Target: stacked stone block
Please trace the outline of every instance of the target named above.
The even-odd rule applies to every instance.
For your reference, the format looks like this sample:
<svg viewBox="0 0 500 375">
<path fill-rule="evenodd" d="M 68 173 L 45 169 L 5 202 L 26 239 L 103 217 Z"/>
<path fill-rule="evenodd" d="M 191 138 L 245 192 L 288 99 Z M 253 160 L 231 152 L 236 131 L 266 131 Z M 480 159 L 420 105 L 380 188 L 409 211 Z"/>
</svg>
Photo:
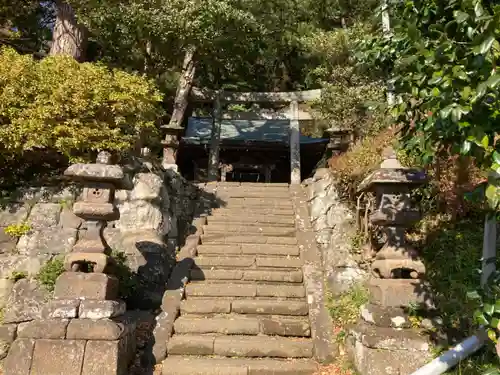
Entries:
<svg viewBox="0 0 500 375">
<path fill-rule="evenodd" d="M 112 204 L 115 187 L 125 178 L 120 166 L 110 165 L 110 155 L 103 152 L 97 157 L 97 164 L 74 164 L 64 174 L 84 183 L 82 199 L 74 205 L 74 213 L 85 221 L 81 236 L 71 252 L 65 258 L 65 272 L 57 280 L 54 293 L 54 300 L 46 304 L 41 311 L 41 318 L 20 324 L 17 329 L 17 337 L 11 347 L 5 362 L 5 373 L 12 375 L 39 375 L 80 374 L 125 375 L 135 352 L 134 324 L 125 317 L 126 305 L 118 299 L 118 279 L 112 275 L 113 265 L 109 247 L 104 239 L 103 232 L 106 222 L 117 218 L 117 208 Z"/>
<path fill-rule="evenodd" d="M 376 211 L 370 215 L 371 224 L 381 227 L 385 235 L 385 244 L 377 253 L 371 267 L 372 274 L 368 282 L 370 297 L 369 303 L 362 307 L 360 322 L 350 329 L 349 346 L 357 369 L 363 375 L 409 375 L 428 361 L 431 357 L 429 350 L 429 344 L 418 328 L 412 328 L 408 313 L 410 307 L 425 310 L 433 307 L 429 289 L 424 280 L 425 267 L 416 250 L 408 245 L 405 238 L 405 230 L 413 223 L 419 219 L 419 212 L 411 206 L 410 190 L 426 182 L 426 175 L 420 171 L 402 167 L 391 149 L 385 151 L 385 159 L 378 170 L 369 175 L 359 186 L 358 192 L 373 192 L 376 197 Z"/>
</svg>

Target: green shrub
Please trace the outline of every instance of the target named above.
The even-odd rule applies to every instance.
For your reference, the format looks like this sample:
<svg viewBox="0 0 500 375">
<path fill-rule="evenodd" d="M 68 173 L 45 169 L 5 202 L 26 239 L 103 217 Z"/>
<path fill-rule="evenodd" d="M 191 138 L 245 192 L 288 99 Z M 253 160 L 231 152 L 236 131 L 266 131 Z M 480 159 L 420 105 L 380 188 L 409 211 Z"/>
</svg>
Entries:
<svg viewBox="0 0 500 375">
<path fill-rule="evenodd" d="M 136 75 L 117 70 L 111 70 L 99 63 L 79 63 L 67 56 L 52 56 L 39 61 L 33 59 L 31 55 L 21 55 L 10 48 L 1 48 L 0 56 L 0 155 L 7 159 L 12 159 L 26 151 L 39 150 L 54 150 L 73 159 L 93 151 L 104 149 L 112 151 L 121 151 L 129 149 L 136 141 L 138 136 L 147 131 L 155 132 L 155 122 L 161 113 L 159 106 L 162 97 L 151 81 Z"/>
<path fill-rule="evenodd" d="M 360 307 L 364 304 L 368 302 L 368 291 L 361 283 L 353 286 L 346 292 L 339 296 L 329 298 L 328 303 L 328 309 L 335 325 L 340 327 L 344 327 L 357 321 L 360 313 Z"/>
<path fill-rule="evenodd" d="M 137 291 L 139 286 L 137 275 L 135 272 L 133 272 L 127 264 L 127 257 L 125 253 L 119 251 L 113 250 L 111 255 L 114 261 L 113 274 L 118 278 L 119 282 L 119 294 L 122 299 L 126 301 L 130 299 Z"/>
<path fill-rule="evenodd" d="M 43 286 L 50 292 L 54 290 L 57 278 L 65 271 L 64 267 L 64 263 L 63 259 L 57 257 L 50 260 L 43 265 L 36 277 L 37 281 Z"/>
</svg>

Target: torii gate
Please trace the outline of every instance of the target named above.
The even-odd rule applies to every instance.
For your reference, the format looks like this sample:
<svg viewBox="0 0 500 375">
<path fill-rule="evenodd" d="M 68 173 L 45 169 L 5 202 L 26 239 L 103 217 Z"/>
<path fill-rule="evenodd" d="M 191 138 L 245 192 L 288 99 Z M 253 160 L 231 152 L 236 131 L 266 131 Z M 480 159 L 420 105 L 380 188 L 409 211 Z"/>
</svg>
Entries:
<svg viewBox="0 0 500 375">
<path fill-rule="evenodd" d="M 208 176 L 209 181 L 216 181 L 219 161 L 219 152 L 221 129 L 222 103 L 267 103 L 271 102 L 276 103 L 289 103 L 291 116 L 290 121 L 289 137 L 290 155 L 291 173 L 290 180 L 291 184 L 301 184 L 300 161 L 300 141 L 299 112 L 298 103 L 315 100 L 321 98 L 321 89 L 314 90 L 290 92 L 227 92 L 223 91 L 203 90 L 195 87 L 191 91 L 191 95 L 194 100 L 198 102 L 214 102 L 214 107 L 213 124 L 212 129 L 209 155 Z"/>
</svg>

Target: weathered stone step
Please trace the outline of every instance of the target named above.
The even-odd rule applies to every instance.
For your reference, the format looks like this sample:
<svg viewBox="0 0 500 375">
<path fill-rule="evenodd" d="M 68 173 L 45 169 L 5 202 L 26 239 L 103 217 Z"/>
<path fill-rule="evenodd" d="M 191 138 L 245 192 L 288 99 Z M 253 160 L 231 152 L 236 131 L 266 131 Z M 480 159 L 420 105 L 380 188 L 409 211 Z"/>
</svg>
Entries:
<svg viewBox="0 0 500 375">
<path fill-rule="evenodd" d="M 289 208 L 293 208 L 293 204 L 289 196 L 280 198 L 278 197 L 269 198 L 253 197 L 243 197 L 218 197 L 225 201 L 222 205 L 226 207 L 233 205 L 234 206 L 252 206 L 250 205 L 259 206 L 278 207 Z"/>
<path fill-rule="evenodd" d="M 238 220 L 236 217 L 234 221 L 228 221 L 225 217 L 218 218 L 208 217 L 206 225 L 213 226 L 220 228 L 229 228 L 233 226 L 239 226 L 261 228 L 279 228 L 283 230 L 296 231 L 295 223 L 290 220 L 288 223 L 274 223 L 264 222 L 246 221 Z"/>
<path fill-rule="evenodd" d="M 210 254 L 217 255 L 257 255 L 274 256 L 272 255 L 280 256 L 295 257 L 301 255 L 298 246 L 290 245 L 273 245 L 253 244 L 255 245 L 247 244 L 234 244 L 230 245 L 220 244 L 203 244 L 197 246 L 197 254 L 202 255 Z M 266 263 L 265 258 L 260 258 L 261 265 Z M 291 259 L 295 258 L 290 258 L 290 264 L 297 264 Z M 283 259 L 285 265 L 287 260 Z M 271 263 L 271 260 L 266 261 Z M 283 267 L 288 267 L 287 264 Z"/>
<path fill-rule="evenodd" d="M 203 232 L 207 235 L 221 233 L 233 233 L 255 235 L 277 236 L 292 237 L 296 234 L 295 228 L 278 227 L 266 226 L 258 226 L 230 224 L 209 224 L 203 226 Z"/>
<path fill-rule="evenodd" d="M 229 283 L 225 282 L 217 283 L 189 283 L 186 287 L 185 292 L 187 297 L 193 296 L 206 297 L 268 297 L 291 298 L 301 298 L 305 297 L 305 288 L 301 285 L 284 285 L 266 284 L 244 283 Z"/>
<path fill-rule="evenodd" d="M 310 329 L 309 320 L 305 318 L 274 316 L 265 316 L 261 317 L 244 315 L 227 314 L 220 316 L 207 316 L 209 317 L 187 315 L 179 317 L 174 324 L 174 331 L 178 334 L 207 334 L 246 335 L 257 335 L 261 334 L 275 336 L 310 337 Z"/>
<path fill-rule="evenodd" d="M 262 206 L 244 206 L 244 212 L 242 212 L 243 207 L 226 207 L 214 208 L 211 215 L 215 217 L 220 216 L 233 216 L 242 215 L 249 216 L 270 215 L 279 216 L 290 217 L 294 218 L 295 212 L 292 208 L 277 208 Z"/>
<path fill-rule="evenodd" d="M 308 315 L 308 304 L 304 301 L 288 301 L 243 299 L 237 300 L 209 299 L 198 299 L 192 298 L 181 302 L 181 314 L 227 314 L 231 313 L 246 314 L 271 315 L 302 316 Z"/>
<path fill-rule="evenodd" d="M 167 351 L 169 355 L 215 355 L 229 357 L 268 357 L 291 358 L 311 358 L 313 354 L 313 345 L 311 339 L 304 339 L 277 337 L 249 336 L 221 336 L 199 335 L 182 335 L 176 334 L 169 339 Z"/>
<path fill-rule="evenodd" d="M 243 269 L 224 269 L 196 268 L 191 270 L 190 275 L 190 280 L 235 280 L 250 281 L 273 282 L 302 283 L 303 279 L 303 275 L 301 270 L 291 271 L 252 269 L 253 270 Z M 236 257 L 234 258 L 238 260 L 242 258 Z"/>
<path fill-rule="evenodd" d="M 258 225 L 267 224 L 275 226 L 284 226 L 295 227 L 295 218 L 291 217 L 284 216 L 264 215 L 266 216 L 258 215 L 249 215 L 248 213 L 244 215 L 240 213 L 236 213 L 231 215 L 221 215 L 211 216 L 207 217 L 207 222 L 211 224 L 212 223 L 220 223 L 243 224 L 251 224 Z"/>
<path fill-rule="evenodd" d="M 272 375 L 311 375 L 315 373 L 317 369 L 317 365 L 314 361 L 301 359 L 299 360 L 260 359 L 219 358 L 206 358 L 175 356 L 169 356 L 163 363 L 163 375 Z"/>
<path fill-rule="evenodd" d="M 245 235 L 218 233 L 214 233 L 210 234 L 205 234 L 201 236 L 201 244 L 253 244 L 257 245 L 259 244 L 278 245 L 297 245 L 297 241 L 296 237 L 284 237 L 272 236 L 250 235 Z"/>
</svg>

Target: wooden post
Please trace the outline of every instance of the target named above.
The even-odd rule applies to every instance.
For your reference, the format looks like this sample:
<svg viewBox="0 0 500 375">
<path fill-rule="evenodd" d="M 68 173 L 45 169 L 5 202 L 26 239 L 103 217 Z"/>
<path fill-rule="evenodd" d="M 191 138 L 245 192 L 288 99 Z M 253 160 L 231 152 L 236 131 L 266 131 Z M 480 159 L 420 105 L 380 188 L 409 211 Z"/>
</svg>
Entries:
<svg viewBox="0 0 500 375">
<path fill-rule="evenodd" d="M 208 181 L 217 181 L 218 173 L 219 156 L 219 152 L 221 129 L 221 106 L 220 93 L 217 93 L 215 100 L 214 106 L 213 117 L 213 122 L 211 135 L 209 155 L 208 176 Z"/>
<path fill-rule="evenodd" d="M 290 139 L 289 143 L 290 149 L 291 181 L 291 184 L 301 184 L 300 159 L 300 137 L 299 114 L 298 101 L 292 101 L 290 104 L 290 111 L 291 115 L 290 126 Z"/>
</svg>

